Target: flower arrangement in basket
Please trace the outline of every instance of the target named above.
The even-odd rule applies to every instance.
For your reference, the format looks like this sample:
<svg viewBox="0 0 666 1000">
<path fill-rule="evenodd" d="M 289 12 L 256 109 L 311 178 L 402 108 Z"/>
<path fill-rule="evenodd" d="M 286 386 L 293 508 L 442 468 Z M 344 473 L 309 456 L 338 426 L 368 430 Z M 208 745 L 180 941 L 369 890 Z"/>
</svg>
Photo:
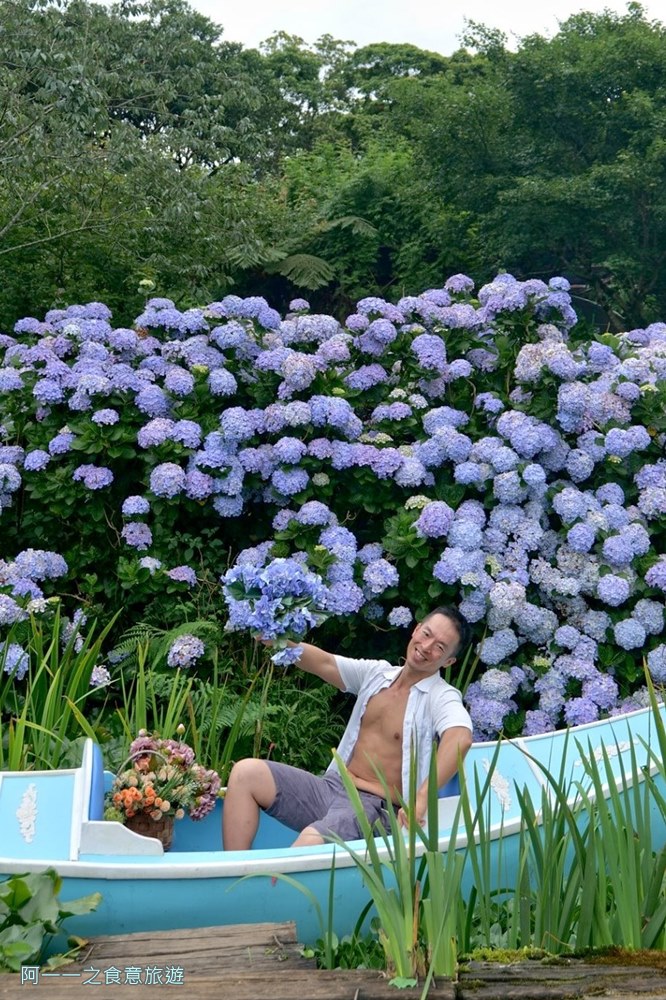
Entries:
<svg viewBox="0 0 666 1000">
<path fill-rule="evenodd" d="M 194 820 L 200 820 L 214 808 L 220 787 L 219 775 L 196 762 L 193 749 L 181 740 L 167 739 L 141 729 L 136 739 L 131 743 L 127 760 L 114 780 L 106 800 L 105 819 L 118 820 L 136 832 L 161 839 L 166 850 L 171 845 L 173 822 L 187 814 Z"/>
<path fill-rule="evenodd" d="M 320 577 L 297 558 L 275 558 L 266 565 L 236 564 L 222 576 L 223 592 L 229 614 L 225 628 L 228 632 L 247 629 L 257 638 L 270 641 L 276 651 L 270 659 L 277 665 L 286 667 L 298 661 L 301 651 L 298 647 L 288 647 L 289 640 L 299 641 L 309 629 L 325 621 L 329 614 L 326 608 L 328 589 Z"/>
</svg>

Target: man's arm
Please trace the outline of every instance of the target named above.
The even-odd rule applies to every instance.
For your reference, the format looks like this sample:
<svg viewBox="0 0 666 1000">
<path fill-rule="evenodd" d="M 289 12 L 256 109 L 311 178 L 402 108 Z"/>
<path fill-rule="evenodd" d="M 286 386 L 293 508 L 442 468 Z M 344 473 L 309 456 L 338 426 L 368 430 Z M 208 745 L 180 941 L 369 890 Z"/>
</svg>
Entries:
<svg viewBox="0 0 666 1000">
<path fill-rule="evenodd" d="M 296 666 L 308 673 L 313 674 L 342 691 L 346 691 L 346 686 L 339 672 L 334 655 L 311 644 L 302 642 L 297 643 L 289 641 L 288 646 L 298 646 L 302 650 L 301 657 L 297 662 Z"/>
<path fill-rule="evenodd" d="M 436 757 L 437 787 L 441 788 L 454 776 L 458 769 L 458 763 L 464 758 L 472 743 L 472 732 L 464 726 L 455 726 L 446 730 L 441 735 Z M 428 780 L 427 778 L 417 790 L 415 801 L 415 817 L 418 824 L 423 824 L 426 818 L 428 802 Z M 398 813 L 398 819 L 403 826 L 407 826 L 407 818 L 402 809 Z"/>
</svg>

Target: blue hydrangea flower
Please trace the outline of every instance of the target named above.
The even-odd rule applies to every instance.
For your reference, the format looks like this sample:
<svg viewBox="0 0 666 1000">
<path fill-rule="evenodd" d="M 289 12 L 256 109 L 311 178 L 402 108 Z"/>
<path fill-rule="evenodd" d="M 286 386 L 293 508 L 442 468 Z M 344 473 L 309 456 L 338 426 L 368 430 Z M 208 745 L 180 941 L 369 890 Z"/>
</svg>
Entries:
<svg viewBox="0 0 666 1000">
<path fill-rule="evenodd" d="M 365 597 L 361 588 L 351 580 L 330 583 L 324 605 L 326 610 L 335 615 L 355 614 L 364 606 Z"/>
<path fill-rule="evenodd" d="M 337 518 L 327 505 L 319 501 L 314 500 L 306 502 L 294 516 L 295 520 L 306 526 L 325 526 L 337 523 Z"/>
<path fill-rule="evenodd" d="M 291 469 L 276 469 L 271 476 L 271 482 L 277 491 L 284 496 L 292 496 L 302 492 L 307 487 L 309 480 L 308 474 L 304 469 L 296 468 Z"/>
<path fill-rule="evenodd" d="M 150 489 L 156 496 L 171 499 L 182 493 L 185 487 L 186 477 L 184 470 L 178 465 L 168 461 L 157 466 L 152 471 L 150 477 Z"/>
<path fill-rule="evenodd" d="M 232 396 L 237 392 L 238 388 L 237 382 L 232 373 L 223 368 L 218 368 L 210 372 L 208 379 L 208 384 L 212 395 L 217 396 Z"/>
<path fill-rule="evenodd" d="M 114 479 L 114 475 L 110 469 L 89 464 L 84 464 L 77 467 L 72 474 L 73 481 L 81 481 L 89 490 L 96 490 L 104 488 L 110 485 Z"/>
<path fill-rule="evenodd" d="M 519 646 L 519 642 L 514 632 L 508 628 L 504 628 L 494 633 L 483 640 L 479 648 L 479 658 L 484 664 L 495 665 L 507 660 L 515 653 Z"/>
<path fill-rule="evenodd" d="M 0 643 L 0 664 L 2 664 L 4 672 L 18 681 L 22 681 L 28 671 L 29 663 L 28 653 L 17 643 L 4 641 Z"/>
<path fill-rule="evenodd" d="M 11 625 L 17 622 L 25 620 L 28 616 L 22 607 L 14 600 L 9 596 L 4 594 L 0 594 L 0 625 Z"/>
<path fill-rule="evenodd" d="M 569 529 L 566 536 L 568 544 L 573 551 L 581 553 L 586 553 L 590 551 L 596 539 L 596 532 L 592 526 L 585 522 L 578 522 Z"/>
<path fill-rule="evenodd" d="M 647 658 L 647 664 L 654 683 L 662 684 L 666 682 L 666 644 L 660 644 L 648 653 Z"/>
<path fill-rule="evenodd" d="M 282 437 L 273 445 L 275 458 L 281 462 L 287 464 L 297 464 L 307 452 L 307 446 L 300 440 L 294 437 Z"/>
<path fill-rule="evenodd" d="M 423 333 L 416 336 L 410 345 L 420 367 L 426 370 L 432 370 L 442 374 L 446 370 L 447 364 L 445 341 L 440 337 L 433 334 Z"/>
<path fill-rule="evenodd" d="M 597 704 L 588 697 L 576 697 L 567 701 L 564 707 L 564 716 L 568 725 L 575 726 L 584 724 L 596 721 L 599 716 L 599 708 Z"/>
<path fill-rule="evenodd" d="M 42 449 L 36 449 L 27 453 L 24 460 L 24 469 L 27 471 L 41 471 L 48 465 L 51 460 L 51 455 L 46 451 Z"/>
<path fill-rule="evenodd" d="M 196 469 L 192 469 L 186 473 L 185 482 L 185 493 L 188 498 L 199 501 L 203 501 L 213 493 L 214 489 L 214 482 L 213 477 Z"/>
</svg>

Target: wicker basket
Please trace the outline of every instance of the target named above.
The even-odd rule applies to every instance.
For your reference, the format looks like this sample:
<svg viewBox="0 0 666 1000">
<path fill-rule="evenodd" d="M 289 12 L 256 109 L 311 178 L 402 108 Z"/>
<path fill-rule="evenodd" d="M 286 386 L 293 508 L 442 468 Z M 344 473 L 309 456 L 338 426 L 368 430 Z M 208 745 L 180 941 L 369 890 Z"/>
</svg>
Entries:
<svg viewBox="0 0 666 1000">
<path fill-rule="evenodd" d="M 174 820 L 174 816 L 164 816 L 157 820 L 152 819 L 151 816 L 145 813 L 138 813 L 131 817 L 126 817 L 124 825 L 134 832 L 141 835 L 156 838 L 160 840 L 165 851 L 169 850 L 171 846 L 173 837 Z"/>
</svg>

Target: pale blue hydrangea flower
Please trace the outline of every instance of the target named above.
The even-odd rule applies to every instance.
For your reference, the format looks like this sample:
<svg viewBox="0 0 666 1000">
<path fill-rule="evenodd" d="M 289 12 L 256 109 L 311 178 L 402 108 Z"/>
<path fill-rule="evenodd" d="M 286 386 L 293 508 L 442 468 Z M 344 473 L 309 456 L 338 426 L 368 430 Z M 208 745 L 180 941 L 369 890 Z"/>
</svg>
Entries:
<svg viewBox="0 0 666 1000">
<path fill-rule="evenodd" d="M 108 669 L 102 665 L 96 664 L 91 672 L 90 685 L 92 687 L 100 687 L 107 686 L 111 681 L 111 675 Z"/>
<path fill-rule="evenodd" d="M 122 505 L 122 514 L 126 516 L 133 516 L 147 514 L 150 510 L 150 504 L 146 498 L 138 495 L 133 495 L 126 498 Z"/>
<path fill-rule="evenodd" d="M 405 606 L 397 606 L 391 610 L 388 616 L 388 620 L 389 624 L 395 627 L 407 627 L 413 622 L 413 616 L 411 610 Z"/>
<path fill-rule="evenodd" d="M 625 602 L 630 595 L 631 589 L 629 582 L 625 579 L 614 574 L 607 574 L 599 579 L 597 586 L 597 594 L 602 602 L 612 607 L 617 607 Z"/>
<path fill-rule="evenodd" d="M 661 555 L 658 560 L 645 574 L 645 580 L 648 585 L 666 592 L 666 556 Z"/>
<path fill-rule="evenodd" d="M 366 566 L 363 572 L 363 580 L 366 587 L 371 594 L 378 595 L 391 587 L 396 586 L 399 582 L 399 575 L 397 569 L 385 559 L 381 558 L 370 563 Z"/>
</svg>

